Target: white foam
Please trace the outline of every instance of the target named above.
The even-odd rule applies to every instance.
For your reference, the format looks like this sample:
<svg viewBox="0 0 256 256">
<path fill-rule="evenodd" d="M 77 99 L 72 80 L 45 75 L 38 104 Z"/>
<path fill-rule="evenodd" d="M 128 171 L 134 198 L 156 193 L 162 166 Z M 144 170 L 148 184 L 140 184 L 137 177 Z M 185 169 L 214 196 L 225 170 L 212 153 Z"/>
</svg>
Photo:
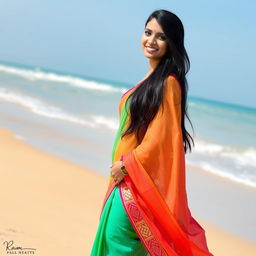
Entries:
<svg viewBox="0 0 256 256">
<path fill-rule="evenodd" d="M 113 118 L 107 118 L 104 116 L 99 116 L 101 115 L 95 116 L 97 115 L 91 115 L 91 118 L 95 123 L 104 125 L 108 127 L 109 129 L 116 130 L 118 127 L 118 123 L 117 119 Z"/>
<path fill-rule="evenodd" d="M 201 140 L 197 140 L 195 144 L 195 149 L 197 152 L 214 154 L 222 152 L 224 149 L 224 147 L 218 144 L 211 143 L 207 143 L 207 142 Z"/>
<path fill-rule="evenodd" d="M 25 141 L 25 137 L 18 134 L 15 134 L 14 137 L 19 140 Z"/>
<path fill-rule="evenodd" d="M 246 185 L 252 187 L 256 188 L 256 182 L 255 182 L 244 176 L 244 177 L 240 175 L 239 177 L 232 173 L 220 168 L 220 167 L 213 166 L 206 162 L 201 161 L 201 162 L 196 164 L 192 162 L 188 161 L 187 161 L 190 165 L 197 166 L 199 166 L 204 170 L 216 175 L 229 179 L 238 183 Z"/>
<path fill-rule="evenodd" d="M 216 157 L 220 157 L 224 158 L 231 159 L 239 165 L 250 166 L 256 167 L 256 149 L 252 147 L 248 148 L 241 148 L 224 145 L 222 145 L 206 142 L 201 140 L 197 140 L 195 144 L 195 152 L 201 153 L 202 154 L 211 155 Z"/>
<path fill-rule="evenodd" d="M 193 107 L 198 106 L 198 104 L 194 102 L 191 102 L 189 99 L 188 102 L 189 107 Z"/>
<path fill-rule="evenodd" d="M 256 149 L 252 147 L 242 148 L 244 147 L 236 147 L 228 145 L 223 145 L 215 143 L 208 142 L 201 139 L 195 140 L 194 154 L 187 155 L 186 160 L 189 164 L 200 167 L 207 171 L 212 173 L 229 179 L 239 183 L 253 187 L 256 187 Z"/>
<path fill-rule="evenodd" d="M 76 116 L 70 113 L 68 113 L 59 108 L 60 107 L 53 106 L 36 98 L 20 94 L 14 93 L 9 91 L 4 88 L 0 88 L 0 99 L 9 102 L 13 103 L 18 104 L 28 109 L 32 112 L 45 117 L 57 119 L 66 121 L 83 125 L 94 128 L 102 126 L 109 129 L 114 130 L 118 129 L 118 120 L 114 118 L 102 117 L 104 116 L 90 115 L 88 114 L 86 117 L 87 119 Z"/>
<path fill-rule="evenodd" d="M 114 93 L 112 92 L 125 93 L 127 90 L 127 88 L 122 88 L 116 87 L 106 84 L 88 80 L 81 78 L 73 76 L 67 75 L 62 75 L 50 72 L 42 71 L 39 69 L 28 69 L 13 67 L 5 65 L 0 65 L 0 72 L 8 73 L 9 74 L 14 75 L 25 78 L 25 79 L 34 81 L 37 80 L 50 81 L 69 85 L 70 86 L 82 88 L 92 90 L 104 91 L 105 92 Z"/>
</svg>

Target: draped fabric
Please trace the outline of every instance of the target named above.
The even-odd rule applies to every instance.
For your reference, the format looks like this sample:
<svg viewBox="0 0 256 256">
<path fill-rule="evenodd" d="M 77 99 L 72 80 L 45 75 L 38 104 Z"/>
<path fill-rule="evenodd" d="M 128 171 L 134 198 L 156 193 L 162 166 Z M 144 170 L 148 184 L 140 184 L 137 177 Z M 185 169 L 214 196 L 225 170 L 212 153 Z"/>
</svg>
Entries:
<svg viewBox="0 0 256 256">
<path fill-rule="evenodd" d="M 138 236 L 134 230 L 126 213 L 122 204 L 119 188 L 115 187 L 111 193 L 104 207 L 98 227 L 96 235 L 94 241 L 90 256 L 113 256 L 117 255 L 128 256 L 148 256 L 147 251 L 141 242 Z"/>
<path fill-rule="evenodd" d="M 155 117 L 149 125 L 141 142 L 138 144 L 134 133 L 121 138 L 121 133 L 128 127 L 129 121 L 129 107 L 130 101 L 127 99 L 131 92 L 137 88 L 141 83 L 138 84 L 126 92 L 122 97 L 119 104 L 120 123 L 114 143 L 112 154 L 112 163 L 123 160 L 128 174 L 119 185 L 123 206 L 136 232 L 150 255 L 191 256 L 208 256 L 212 255 L 208 249 L 204 230 L 191 214 L 187 201 L 185 167 L 185 154 L 184 150 L 181 126 L 181 87 L 175 75 L 170 75 L 166 80 L 163 97 L 163 108 L 161 104 Z M 102 210 L 115 185 L 114 179 L 110 176 L 109 184 L 102 208 Z M 124 107 L 127 100 L 127 108 Z"/>
</svg>

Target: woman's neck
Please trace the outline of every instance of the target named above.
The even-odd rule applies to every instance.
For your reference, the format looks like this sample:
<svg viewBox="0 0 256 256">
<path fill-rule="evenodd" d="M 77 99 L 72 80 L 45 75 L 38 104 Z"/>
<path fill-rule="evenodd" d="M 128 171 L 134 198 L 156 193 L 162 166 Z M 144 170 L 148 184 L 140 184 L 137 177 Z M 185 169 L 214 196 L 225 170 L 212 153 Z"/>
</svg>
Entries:
<svg viewBox="0 0 256 256">
<path fill-rule="evenodd" d="M 155 69 L 159 62 L 159 60 L 151 59 L 149 61 L 149 70 L 146 75 L 145 75 L 141 81 L 146 79 L 146 78 L 150 76 L 150 75 L 154 70 Z"/>
<path fill-rule="evenodd" d="M 149 69 L 148 74 L 151 74 L 157 66 L 160 61 L 159 59 L 150 59 L 149 62 Z"/>
</svg>

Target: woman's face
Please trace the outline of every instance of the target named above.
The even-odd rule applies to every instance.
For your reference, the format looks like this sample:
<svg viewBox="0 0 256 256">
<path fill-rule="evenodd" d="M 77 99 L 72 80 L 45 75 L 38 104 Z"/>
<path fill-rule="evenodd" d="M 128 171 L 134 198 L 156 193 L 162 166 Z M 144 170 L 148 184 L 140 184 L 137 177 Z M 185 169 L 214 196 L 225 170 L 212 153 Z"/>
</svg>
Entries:
<svg viewBox="0 0 256 256">
<path fill-rule="evenodd" d="M 147 24 L 142 35 L 141 40 L 142 46 L 142 50 L 145 56 L 146 57 L 150 59 L 159 60 L 164 56 L 168 49 L 167 38 L 164 33 L 161 27 L 155 18 L 152 18 Z"/>
</svg>

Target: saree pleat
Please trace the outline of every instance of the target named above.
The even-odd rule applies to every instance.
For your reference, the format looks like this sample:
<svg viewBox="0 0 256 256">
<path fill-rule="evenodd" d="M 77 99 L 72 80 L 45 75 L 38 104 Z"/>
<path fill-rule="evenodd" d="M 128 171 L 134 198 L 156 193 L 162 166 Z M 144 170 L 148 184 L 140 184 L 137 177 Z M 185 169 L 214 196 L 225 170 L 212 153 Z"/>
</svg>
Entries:
<svg viewBox="0 0 256 256">
<path fill-rule="evenodd" d="M 146 256 L 149 254 L 147 252 L 133 228 L 123 207 L 122 202 L 120 196 L 119 188 L 115 187 L 107 200 L 102 213 L 91 253 L 90 256 L 115 256 L 119 255 L 130 256 Z"/>
</svg>

